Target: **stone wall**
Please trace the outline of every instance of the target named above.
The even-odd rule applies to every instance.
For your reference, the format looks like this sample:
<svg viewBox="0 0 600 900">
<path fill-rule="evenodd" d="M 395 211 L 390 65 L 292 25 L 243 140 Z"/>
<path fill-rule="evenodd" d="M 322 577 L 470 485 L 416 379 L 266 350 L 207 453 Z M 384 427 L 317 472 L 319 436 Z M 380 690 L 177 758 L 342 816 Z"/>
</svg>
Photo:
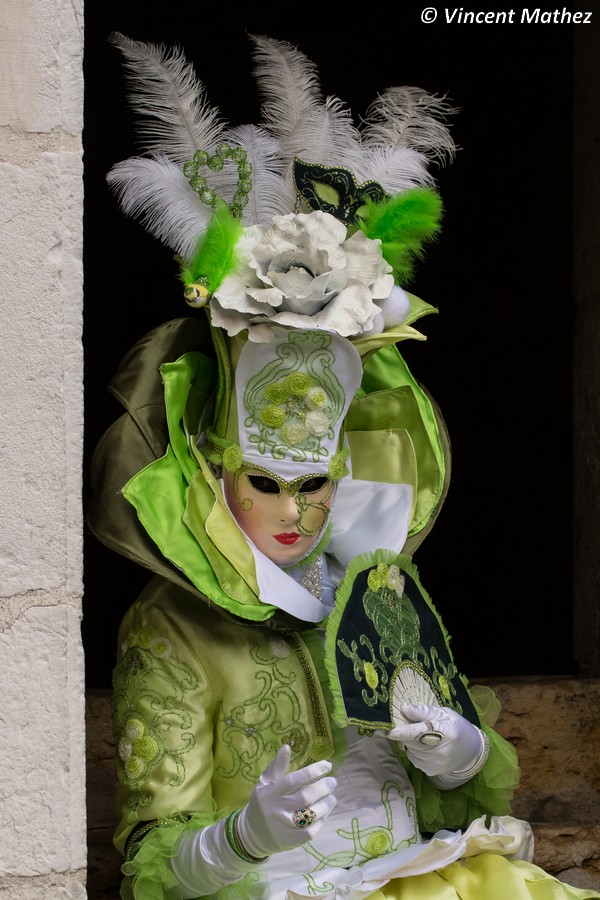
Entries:
<svg viewBox="0 0 600 900">
<path fill-rule="evenodd" d="M 83 0 L 0 0 L 0 395 L 2 399 L 0 489 L 0 749 L 0 897 L 33 899 L 85 898 L 86 843 L 85 839 L 84 688 L 80 630 L 82 581 L 81 461 L 82 451 L 82 214 Z"/>
<path fill-rule="evenodd" d="M 600 721 L 600 679 L 515 678 L 507 681 L 495 680 L 487 682 L 503 705 L 497 725 L 498 731 L 517 748 L 521 770 L 521 782 L 513 804 L 514 815 L 532 822 L 536 842 L 535 863 L 569 883 L 600 890 Z"/>
</svg>

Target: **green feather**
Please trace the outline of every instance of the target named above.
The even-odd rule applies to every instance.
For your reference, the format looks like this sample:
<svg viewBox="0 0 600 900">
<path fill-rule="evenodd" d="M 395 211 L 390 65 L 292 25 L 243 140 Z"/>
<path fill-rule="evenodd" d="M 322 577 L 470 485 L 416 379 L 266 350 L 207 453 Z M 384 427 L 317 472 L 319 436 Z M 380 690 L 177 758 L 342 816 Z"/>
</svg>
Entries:
<svg viewBox="0 0 600 900">
<path fill-rule="evenodd" d="M 233 215 L 225 203 L 219 203 L 215 208 L 205 232 L 201 236 L 194 254 L 188 261 L 180 260 L 180 278 L 186 287 L 195 283 L 202 283 L 206 286 L 210 294 L 214 293 L 227 275 L 237 264 L 236 246 L 243 230 L 240 220 Z"/>
<path fill-rule="evenodd" d="M 368 238 L 381 240 L 383 256 L 393 269 L 395 281 L 400 284 L 406 283 L 412 275 L 415 260 L 422 258 L 424 254 L 424 245 L 434 239 L 438 235 L 443 210 L 441 198 L 437 192 L 430 188 L 416 188 L 392 196 L 388 200 L 376 203 L 368 199 L 357 223 Z"/>
</svg>

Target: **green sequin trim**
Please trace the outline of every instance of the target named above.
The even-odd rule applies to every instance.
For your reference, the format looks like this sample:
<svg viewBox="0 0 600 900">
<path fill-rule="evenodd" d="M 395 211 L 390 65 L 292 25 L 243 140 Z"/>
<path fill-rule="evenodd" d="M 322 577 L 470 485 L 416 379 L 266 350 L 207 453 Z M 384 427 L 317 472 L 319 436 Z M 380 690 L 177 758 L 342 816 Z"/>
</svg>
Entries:
<svg viewBox="0 0 600 900">
<path fill-rule="evenodd" d="M 307 683 L 318 737 L 311 743 L 309 758 L 307 763 L 320 760 L 329 756 L 333 750 L 328 723 L 323 711 L 320 686 L 314 674 L 309 654 L 305 651 L 304 646 L 299 636 L 295 634 L 290 634 L 289 639 L 301 665 Z"/>
</svg>

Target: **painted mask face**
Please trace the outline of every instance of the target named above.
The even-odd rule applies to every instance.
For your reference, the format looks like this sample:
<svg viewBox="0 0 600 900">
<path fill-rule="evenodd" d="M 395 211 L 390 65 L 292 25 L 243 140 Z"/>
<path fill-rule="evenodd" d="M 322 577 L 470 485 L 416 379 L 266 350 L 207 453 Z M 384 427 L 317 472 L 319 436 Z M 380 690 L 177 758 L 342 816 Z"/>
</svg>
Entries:
<svg viewBox="0 0 600 900">
<path fill-rule="evenodd" d="M 289 483 L 252 467 L 232 473 L 224 472 L 225 495 L 230 509 L 239 526 L 259 550 L 274 562 L 280 565 L 292 564 L 304 558 L 319 541 L 334 499 L 334 482 L 325 476 L 306 474 Z"/>
</svg>

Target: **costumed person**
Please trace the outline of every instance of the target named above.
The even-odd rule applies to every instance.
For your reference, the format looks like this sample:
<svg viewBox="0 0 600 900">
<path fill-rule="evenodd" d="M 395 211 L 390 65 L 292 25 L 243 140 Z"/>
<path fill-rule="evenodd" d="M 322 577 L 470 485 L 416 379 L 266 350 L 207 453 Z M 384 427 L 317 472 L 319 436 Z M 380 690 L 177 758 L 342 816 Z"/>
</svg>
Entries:
<svg viewBox="0 0 600 900">
<path fill-rule="evenodd" d="M 131 350 L 111 386 L 127 410 L 102 438 L 94 457 L 90 525 L 99 539 L 155 573 L 122 622 L 114 680 L 114 719 L 119 778 L 116 846 L 125 856 L 121 897 L 139 900 L 207 897 L 252 900 L 299 898 L 502 898 L 593 898 L 599 894 L 565 885 L 532 864 L 531 827 L 510 815 L 510 801 L 519 774 L 514 748 L 492 729 L 497 707 L 492 694 L 470 686 L 455 664 L 440 616 L 424 589 L 411 556 L 434 522 L 449 485 L 449 447 L 443 421 L 433 400 L 412 376 L 397 347 L 405 339 L 423 339 L 413 323 L 434 309 L 405 290 L 414 263 L 440 228 L 441 204 L 429 167 L 453 157 L 447 102 L 413 87 L 390 88 L 375 100 L 358 129 L 338 97 L 323 99 L 315 66 L 298 49 L 283 41 L 253 36 L 255 72 L 263 100 L 261 124 L 229 127 L 206 99 L 195 72 L 180 52 L 113 35 L 129 73 L 133 104 L 141 114 L 147 154 L 117 164 L 108 175 L 123 207 L 176 253 L 190 314 L 155 329 Z"/>
</svg>

